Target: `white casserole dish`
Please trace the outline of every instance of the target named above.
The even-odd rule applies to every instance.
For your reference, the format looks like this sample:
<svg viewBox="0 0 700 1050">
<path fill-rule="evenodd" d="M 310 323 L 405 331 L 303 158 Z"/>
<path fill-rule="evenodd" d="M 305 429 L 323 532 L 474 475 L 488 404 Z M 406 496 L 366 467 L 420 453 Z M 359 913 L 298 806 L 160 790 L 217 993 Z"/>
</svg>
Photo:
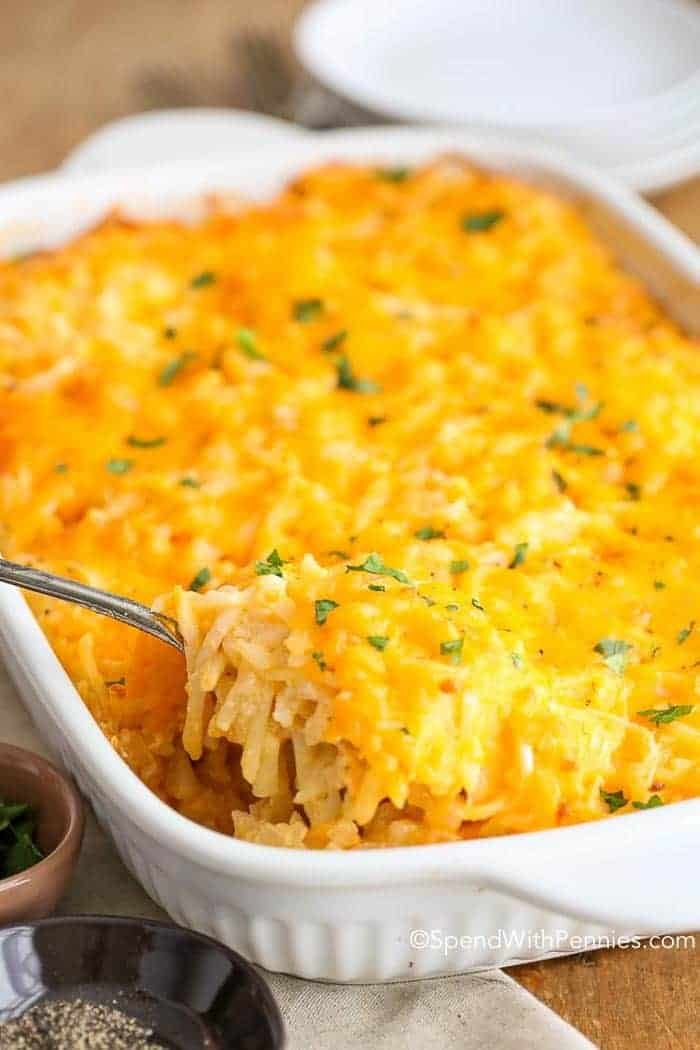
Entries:
<svg viewBox="0 0 700 1050">
<path fill-rule="evenodd" d="M 2 584 L 0 588 L 0 643 L 7 667 L 48 744 L 74 774 L 127 865 L 148 892 L 177 921 L 214 936 L 265 967 L 307 977 L 343 981 L 381 981 L 431 976 L 514 963 L 593 946 L 594 938 L 685 931 L 700 928 L 700 799 L 628 816 L 551 831 L 442 845 L 350 852 L 291 851 L 237 841 L 190 822 L 152 795 L 115 753 L 75 691 L 19 592 Z M 138 213 L 173 212 L 205 191 L 239 192 L 252 198 L 268 195 L 293 173 L 328 159 L 359 159 L 382 163 L 412 163 L 455 149 L 485 165 L 507 170 L 580 197 L 594 223 L 618 245 L 620 257 L 637 271 L 682 323 L 691 326 L 700 308 L 700 261 L 695 247 L 631 192 L 548 149 L 514 146 L 497 138 L 455 131 L 382 128 L 320 135 L 259 149 L 254 153 L 175 167 L 163 166 L 105 174 L 59 174 L 23 180 L 0 188 L 0 250 L 4 254 L 57 243 L 98 220 L 110 206 L 121 204 Z M 432 931 L 432 947 L 419 947 L 414 931 Z M 457 946 L 446 938 L 465 938 Z"/>
</svg>

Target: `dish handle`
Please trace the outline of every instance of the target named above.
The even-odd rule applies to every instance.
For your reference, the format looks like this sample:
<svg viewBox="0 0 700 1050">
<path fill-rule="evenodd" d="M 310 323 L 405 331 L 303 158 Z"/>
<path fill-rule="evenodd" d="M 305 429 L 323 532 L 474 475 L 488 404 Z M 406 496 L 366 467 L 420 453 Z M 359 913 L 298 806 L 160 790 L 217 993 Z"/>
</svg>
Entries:
<svg viewBox="0 0 700 1050">
<path fill-rule="evenodd" d="M 561 838 L 548 832 L 542 834 L 535 850 L 508 860 L 488 872 L 488 885 L 550 911 L 620 932 L 651 933 L 660 931 L 681 932 L 700 928 L 700 897 L 690 889 L 700 881 L 700 811 L 692 799 L 655 810 L 612 819 L 602 835 L 600 821 L 589 827 L 594 833 L 570 838 L 571 852 L 563 856 Z M 559 841 L 547 844 L 547 836 Z"/>
</svg>

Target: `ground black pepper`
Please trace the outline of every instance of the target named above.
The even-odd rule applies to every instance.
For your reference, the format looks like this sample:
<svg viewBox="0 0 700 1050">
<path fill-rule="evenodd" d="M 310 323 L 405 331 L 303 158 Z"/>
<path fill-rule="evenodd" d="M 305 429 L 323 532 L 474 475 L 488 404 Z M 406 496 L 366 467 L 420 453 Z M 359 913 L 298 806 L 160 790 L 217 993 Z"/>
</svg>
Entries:
<svg viewBox="0 0 700 1050">
<path fill-rule="evenodd" d="M 44 1000 L 28 1010 L 18 1018 L 0 1025 L 0 1050 L 149 1050 L 162 1045 L 154 1038 L 152 1030 L 113 1006 L 77 1000 Z"/>
</svg>

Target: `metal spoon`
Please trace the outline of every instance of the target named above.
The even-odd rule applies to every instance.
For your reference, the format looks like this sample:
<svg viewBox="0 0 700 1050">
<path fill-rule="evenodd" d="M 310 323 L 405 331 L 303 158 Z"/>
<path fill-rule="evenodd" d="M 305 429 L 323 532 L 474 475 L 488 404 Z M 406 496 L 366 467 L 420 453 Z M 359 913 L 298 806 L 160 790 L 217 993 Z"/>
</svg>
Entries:
<svg viewBox="0 0 700 1050">
<path fill-rule="evenodd" d="M 184 644 L 176 621 L 172 618 L 155 612 L 148 607 L 131 599 L 88 586 L 73 580 L 0 558 L 0 581 L 25 589 L 74 603 L 97 613 L 118 620 L 155 637 L 184 653 Z"/>
</svg>

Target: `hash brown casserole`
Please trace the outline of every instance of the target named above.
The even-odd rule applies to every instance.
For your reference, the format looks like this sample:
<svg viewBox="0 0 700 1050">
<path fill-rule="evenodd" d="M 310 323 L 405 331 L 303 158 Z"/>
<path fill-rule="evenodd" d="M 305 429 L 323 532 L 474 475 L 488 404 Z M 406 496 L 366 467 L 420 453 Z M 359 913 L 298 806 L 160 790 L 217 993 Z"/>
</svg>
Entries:
<svg viewBox="0 0 700 1050">
<path fill-rule="evenodd" d="M 302 176 L 270 204 L 211 210 L 197 222 L 131 222 L 116 216 L 57 251 L 0 264 L 0 547 L 4 554 L 158 606 L 179 618 L 189 664 L 162 644 L 76 607 L 34 595 L 27 599 L 79 692 L 114 747 L 152 790 L 193 820 L 255 842 L 318 848 L 414 844 L 540 829 L 661 805 L 700 794 L 700 627 L 694 587 L 700 576 L 700 355 L 640 286 L 620 269 L 569 203 L 511 178 L 484 173 L 455 157 L 416 170 L 330 165 Z"/>
</svg>

